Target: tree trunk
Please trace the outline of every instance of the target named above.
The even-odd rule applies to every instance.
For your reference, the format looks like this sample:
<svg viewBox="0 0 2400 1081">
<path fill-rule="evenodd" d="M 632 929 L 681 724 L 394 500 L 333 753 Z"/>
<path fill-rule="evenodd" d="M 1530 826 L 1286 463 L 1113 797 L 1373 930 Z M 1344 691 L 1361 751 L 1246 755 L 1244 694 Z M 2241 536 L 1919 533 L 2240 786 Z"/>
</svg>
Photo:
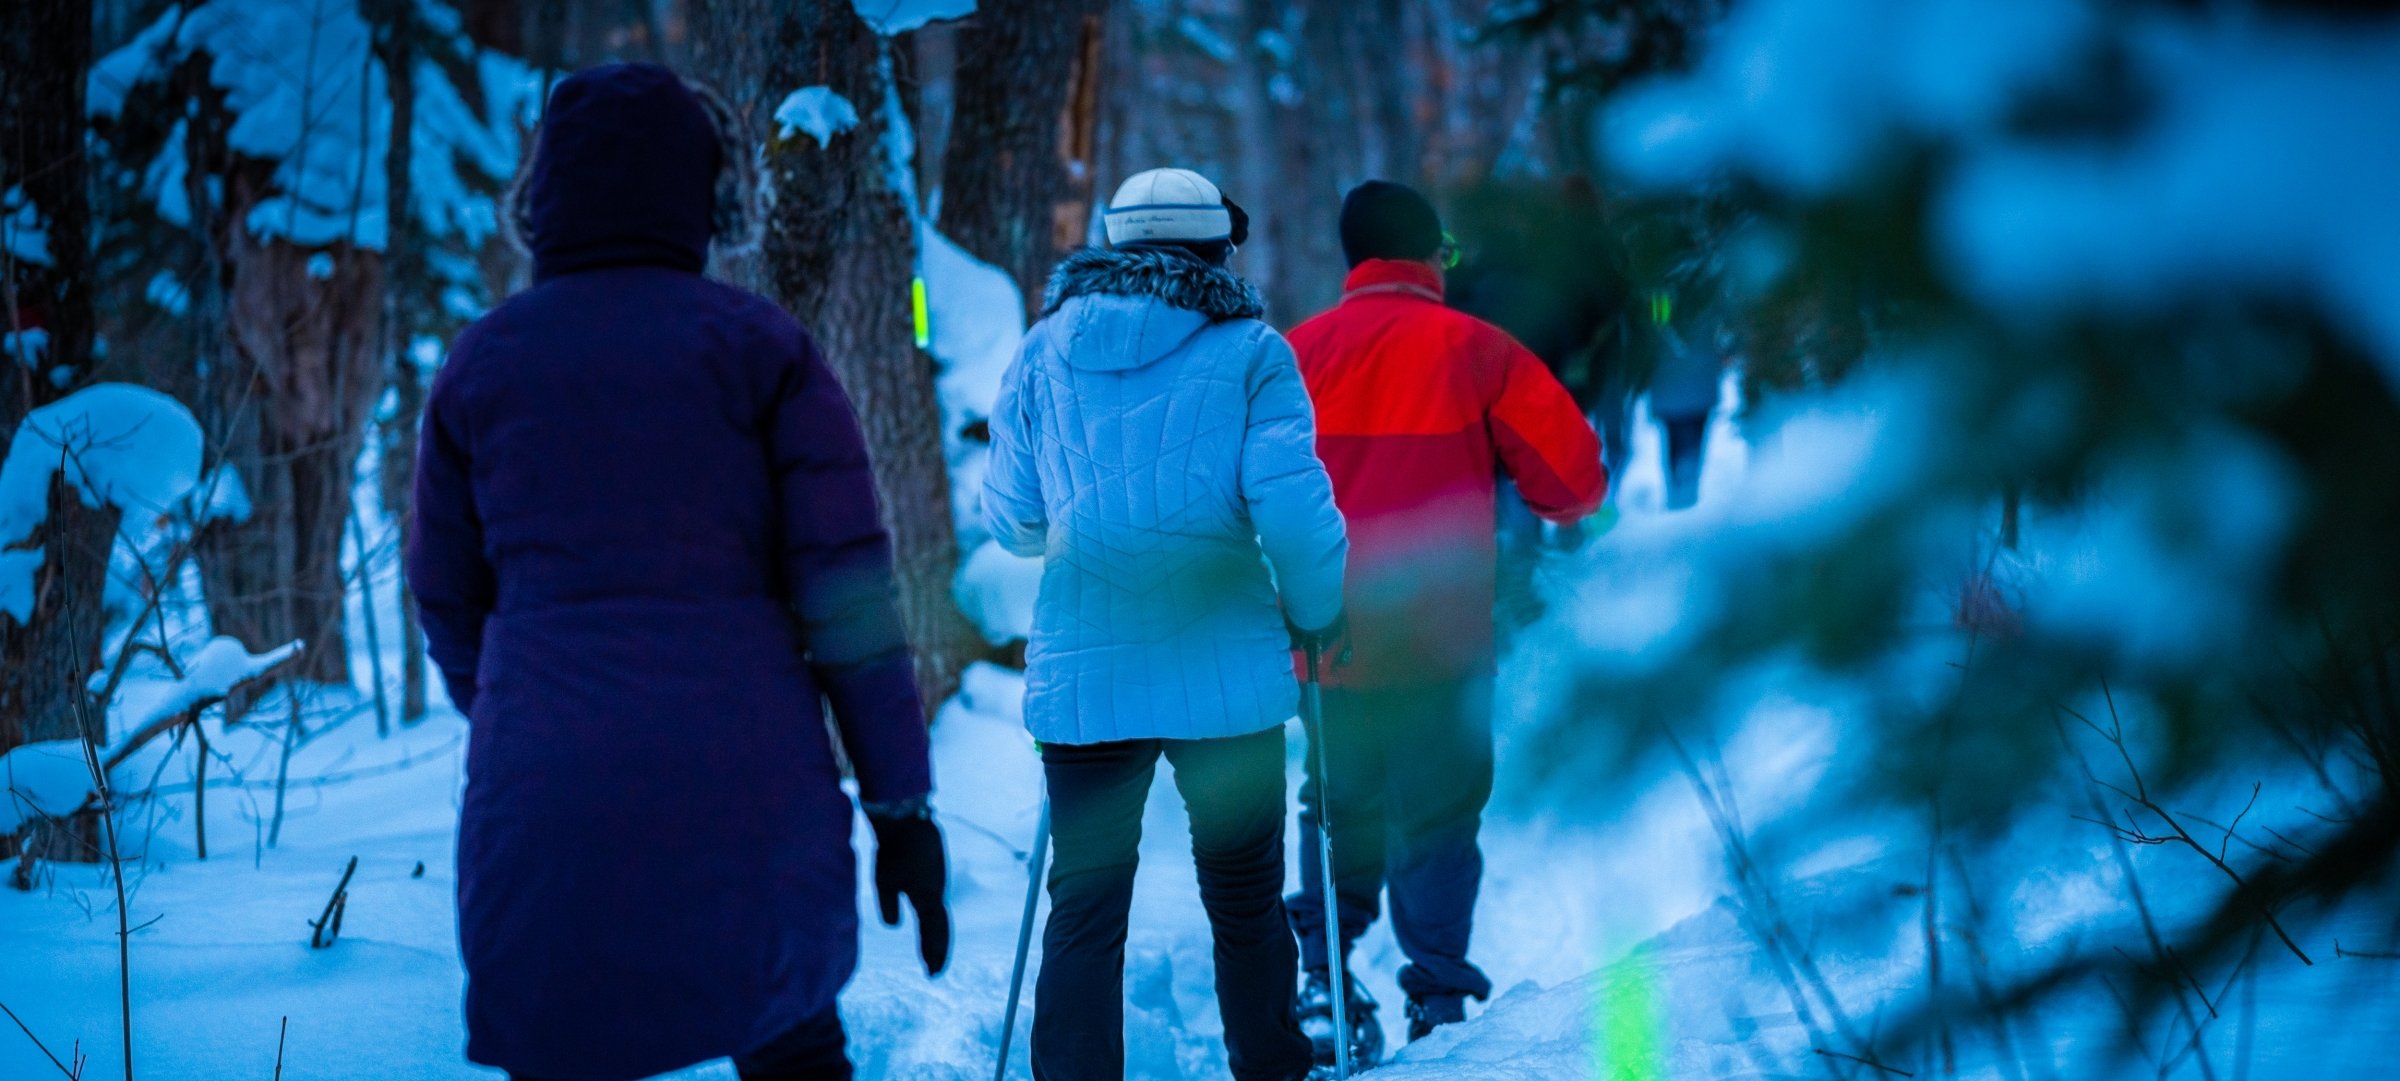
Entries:
<svg viewBox="0 0 2400 1081">
<path fill-rule="evenodd" d="M 886 139 L 896 122 L 890 53 L 845 0 L 778 6 L 766 86 L 775 94 L 810 85 L 826 85 L 855 105 L 861 123 L 823 148 L 809 135 L 768 139 L 768 180 L 775 194 L 765 239 L 764 261 L 774 296 L 808 326 L 855 405 L 864 429 L 896 560 L 898 598 L 928 710 L 949 697 L 980 644 L 951 599 L 957 552 L 933 360 L 913 347 L 910 287 L 915 252 L 912 194 L 899 188 L 909 173 Z"/>
<path fill-rule="evenodd" d="M 374 50 L 387 78 L 392 104 L 386 162 L 388 236 L 384 256 L 385 280 L 379 357 L 393 392 L 394 410 L 380 430 L 379 502 L 395 533 L 394 539 L 404 550 L 410 517 L 410 501 L 425 387 L 415 355 L 416 295 L 431 275 L 411 211 L 416 47 L 417 25 L 410 0 L 372 0 L 365 10 L 374 28 Z M 395 576 L 402 652 L 400 717 L 404 723 L 421 720 L 426 712 L 426 659 L 414 601 L 404 576 Z M 372 588 L 372 576 L 363 576 L 362 588 Z"/>
<path fill-rule="evenodd" d="M 983 0 L 971 25 L 957 31 L 955 110 L 942 172 L 941 230 L 969 252 L 1009 273 L 1022 288 L 1030 316 L 1038 314 L 1042 291 L 1053 264 L 1085 239 L 1093 195 L 1102 4 L 1089 0 Z"/>
<path fill-rule="evenodd" d="M 1263 233 L 1270 262 L 1262 275 L 1271 319 L 1287 327 L 1327 307 L 1338 297 L 1345 268 L 1339 245 L 1338 212 L 1345 185 L 1360 179 L 1362 150 L 1349 79 L 1348 40 L 1339 5 L 1321 1 L 1295 4 L 1271 0 L 1246 0 L 1247 40 L 1257 42 L 1276 34 L 1291 53 L 1288 64 L 1272 54 L 1255 57 L 1258 98 L 1265 106 L 1243 149 L 1245 156 L 1267 155 L 1265 173 L 1281 180 L 1272 190 L 1261 193 L 1265 212 L 1253 215 L 1253 231 Z"/>
<path fill-rule="evenodd" d="M 255 652 L 298 638 L 309 646 L 290 677 L 312 682 L 346 684 L 350 677 L 344 623 L 347 584 L 340 559 L 357 464 L 370 409 L 383 384 L 373 344 L 384 278 L 379 256 L 343 245 L 318 254 L 278 240 L 257 240 L 237 225 L 228 239 L 232 279 L 227 309 L 228 361 L 211 381 L 220 416 L 228 419 L 224 454 L 249 490 L 250 514 L 240 521 L 218 520 L 200 532 L 198 554 L 211 617 L 217 633 L 234 636 Z M 319 278 L 308 265 L 317 254 L 332 258 L 331 272 Z M 246 200 L 236 200 L 227 220 L 239 223 Z"/>
<path fill-rule="evenodd" d="M 0 249 L 7 331 L 41 330 L 47 337 L 46 352 L 36 366 L 15 355 L 0 357 L 0 441 L 12 435 L 29 412 L 79 389 L 93 379 L 94 314 L 85 128 L 85 77 L 92 59 L 92 10 L 85 0 L 16 0 L 8 33 L 0 34 L 0 191 L 15 189 L 31 202 L 47 235 L 48 266 L 18 261 Z M 99 664 L 103 592 L 116 515 L 86 508 L 63 482 L 52 483 L 45 521 L 26 543 L 44 552 L 28 623 L 0 614 L 0 752 L 26 741 L 66 738 L 80 732 L 78 717 L 88 712 L 83 680 Z"/>
</svg>

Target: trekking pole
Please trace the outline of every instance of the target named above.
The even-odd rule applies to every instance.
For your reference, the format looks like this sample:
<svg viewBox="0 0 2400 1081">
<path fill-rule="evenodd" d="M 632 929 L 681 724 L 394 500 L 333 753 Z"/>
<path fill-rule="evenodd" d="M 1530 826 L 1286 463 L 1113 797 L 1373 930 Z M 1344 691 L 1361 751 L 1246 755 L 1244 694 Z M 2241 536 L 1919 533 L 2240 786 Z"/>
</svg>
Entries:
<svg viewBox="0 0 2400 1081">
<path fill-rule="evenodd" d="M 1302 718 L 1311 747 L 1316 783 L 1316 818 L 1319 831 L 1320 883 L 1335 1030 L 1336 1078 L 1345 1081 L 1352 1075 L 1351 1020 L 1348 1014 L 1347 975 L 1335 889 L 1335 876 L 1329 812 L 1330 796 L 1320 678 L 1321 644 L 1312 638 L 1306 644 L 1307 677 L 1302 689 Z"/>
<path fill-rule="evenodd" d="M 1027 966 L 1030 940 L 1034 924 L 1051 831 L 1050 808 L 1045 791 L 1030 859 L 1029 879 L 1014 959 L 994 1079 L 1005 1081 L 1015 1022 L 1018 1013 L 1024 974 Z"/>
</svg>

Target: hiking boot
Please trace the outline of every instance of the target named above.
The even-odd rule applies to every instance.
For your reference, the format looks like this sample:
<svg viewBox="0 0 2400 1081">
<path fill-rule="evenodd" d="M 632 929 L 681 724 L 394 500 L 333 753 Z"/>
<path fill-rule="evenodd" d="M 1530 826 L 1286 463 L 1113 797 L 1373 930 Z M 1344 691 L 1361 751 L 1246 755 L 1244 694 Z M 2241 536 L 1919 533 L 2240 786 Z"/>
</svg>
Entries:
<svg viewBox="0 0 2400 1081">
<path fill-rule="evenodd" d="M 1463 1021 L 1465 1017 L 1464 995 L 1435 995 L 1422 997 L 1411 997 L 1406 1004 L 1409 1042 L 1414 1042 L 1428 1035 L 1438 1027 Z"/>
<path fill-rule="evenodd" d="M 1316 1060 L 1321 1065 L 1331 1065 L 1337 1061 L 1330 977 L 1326 971 L 1311 969 L 1296 1001 L 1295 1012 L 1303 1032 L 1310 1039 Z M 1353 1070 L 1363 1070 L 1379 1063 L 1384 1047 L 1383 1033 L 1376 1012 L 1378 1004 L 1353 973 L 1348 978 L 1349 1037 Z"/>
</svg>

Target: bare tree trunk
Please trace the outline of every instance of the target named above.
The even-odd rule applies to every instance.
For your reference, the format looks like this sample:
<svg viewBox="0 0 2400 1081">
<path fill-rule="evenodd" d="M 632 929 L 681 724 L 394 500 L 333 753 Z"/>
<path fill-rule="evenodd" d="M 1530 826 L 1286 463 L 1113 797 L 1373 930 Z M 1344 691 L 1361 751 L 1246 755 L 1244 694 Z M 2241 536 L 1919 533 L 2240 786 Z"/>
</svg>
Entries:
<svg viewBox="0 0 2400 1081">
<path fill-rule="evenodd" d="M 299 638 L 310 648 L 289 674 L 305 681 L 342 684 L 350 679 L 344 622 L 347 585 L 340 558 L 356 469 L 370 409 L 383 384 L 373 344 L 384 278 L 378 255 L 344 245 L 316 254 L 278 240 L 252 239 L 237 224 L 227 237 L 232 269 L 226 328 L 231 348 L 212 389 L 230 422 L 225 455 L 248 487 L 250 513 L 244 520 L 214 522 L 201 532 L 197 551 L 214 628 L 259 651 Z M 321 279 L 308 264 L 321 253 L 334 263 Z"/>
<path fill-rule="evenodd" d="M 953 694 L 963 667 L 980 646 L 951 597 L 957 554 L 933 361 L 914 348 L 909 293 L 915 247 L 907 162 L 897 161 L 887 138 L 899 122 L 889 49 L 858 16 L 846 0 L 778 5 L 766 86 L 777 92 L 823 84 L 850 101 L 860 115 L 859 126 L 822 147 L 810 136 L 768 140 L 768 181 L 775 191 L 763 255 L 773 295 L 811 330 L 859 412 L 894 548 L 901 614 L 915 654 L 918 678 L 929 709 Z"/>
<path fill-rule="evenodd" d="M 0 356 L 0 441 L 12 435 L 30 411 L 63 397 L 93 380 L 95 322 L 90 244 L 91 210 L 85 135 L 85 76 L 92 59 L 92 11 L 86 0 L 20 0 L 12 4 L 9 30 L 0 36 L 0 191 L 15 189 L 31 202 L 47 235 L 48 266 L 18 261 L 0 250 L 6 331 L 40 330 L 48 342 L 37 364 L 19 355 Z M 99 663 L 103 588 L 115 526 L 115 513 L 88 509 L 61 480 L 50 488 L 46 520 L 25 544 L 43 551 L 28 623 L 0 614 L 0 752 L 25 741 L 67 738 L 82 730 L 77 717 L 90 713 L 83 680 Z"/>
<path fill-rule="evenodd" d="M 957 31 L 956 110 L 943 167 L 941 229 L 967 251 L 1011 274 L 1023 291 L 1029 315 L 1037 314 L 1044 282 L 1057 259 L 1084 240 L 1093 194 L 1103 4 L 1092 0 L 984 0 L 970 26 Z"/>
<path fill-rule="evenodd" d="M 1320 0 L 1304 3 L 1246 0 L 1247 41 L 1279 40 L 1289 59 L 1268 54 L 1256 57 L 1257 98 L 1265 107 L 1246 152 L 1267 155 L 1268 172 L 1282 181 L 1268 193 L 1265 213 L 1254 214 L 1253 232 L 1263 232 L 1271 262 L 1263 274 L 1270 316 L 1286 327 L 1330 305 L 1338 296 L 1345 269 L 1337 229 L 1339 204 L 1345 184 L 1362 178 L 1361 139 L 1348 78 L 1350 35 L 1345 30 L 1341 5 Z"/>
<path fill-rule="evenodd" d="M 410 519 L 410 500 L 425 388 L 414 350 L 417 320 L 416 290 L 431 276 L 411 211 L 416 48 L 420 31 L 409 0 L 372 0 L 365 10 L 374 31 L 374 49 L 390 89 L 392 112 L 386 153 L 387 239 L 384 257 L 385 277 L 379 356 L 393 392 L 395 408 L 380 432 L 380 504 L 404 547 Z M 426 660 L 413 597 L 403 576 L 396 588 L 402 650 L 400 716 L 404 724 L 421 720 L 426 712 Z M 372 577 L 364 577 L 362 588 L 372 589 Z"/>
</svg>

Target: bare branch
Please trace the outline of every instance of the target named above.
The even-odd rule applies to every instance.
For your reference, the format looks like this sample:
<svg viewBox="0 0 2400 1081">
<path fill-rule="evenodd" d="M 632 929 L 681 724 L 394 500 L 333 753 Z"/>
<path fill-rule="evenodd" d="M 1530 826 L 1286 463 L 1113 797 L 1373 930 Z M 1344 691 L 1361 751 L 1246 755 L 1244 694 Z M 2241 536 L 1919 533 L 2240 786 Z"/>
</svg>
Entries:
<svg viewBox="0 0 2400 1081">
<path fill-rule="evenodd" d="M 80 1081 L 80 1068 L 70 1069 L 68 1065 L 59 1060 L 21 1018 L 6 1006 L 4 1002 L 0 1002 L 0 1014 L 5 1014 L 61 1073 L 72 1081 Z"/>
</svg>

